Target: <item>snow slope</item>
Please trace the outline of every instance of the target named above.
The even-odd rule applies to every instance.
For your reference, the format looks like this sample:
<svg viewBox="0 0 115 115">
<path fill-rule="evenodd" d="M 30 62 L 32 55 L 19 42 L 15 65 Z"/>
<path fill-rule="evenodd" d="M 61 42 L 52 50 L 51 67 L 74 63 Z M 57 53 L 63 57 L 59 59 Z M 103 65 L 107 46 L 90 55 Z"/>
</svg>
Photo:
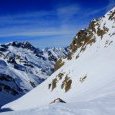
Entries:
<svg viewBox="0 0 115 115">
<path fill-rule="evenodd" d="M 71 108 L 69 112 L 67 108 L 65 107 L 69 105 L 62 105 L 62 110 L 60 105 L 59 107 L 59 113 L 65 114 L 69 114 L 75 111 L 73 115 L 77 113 L 81 115 L 85 113 L 86 114 L 91 114 L 98 115 L 110 113 L 113 114 L 114 112 L 115 106 L 114 102 L 115 90 L 115 84 L 114 86 L 115 80 L 115 45 L 115 8 L 112 9 L 112 10 L 108 12 L 105 16 L 97 20 L 92 20 L 91 25 L 93 23 L 93 27 L 91 26 L 88 29 L 82 30 L 75 36 L 75 40 L 71 44 L 71 59 L 64 59 L 64 64 L 61 68 L 51 75 L 48 79 L 28 93 L 22 97 L 15 101 L 7 104 L 2 107 L 4 109 L 8 108 L 15 111 L 36 108 L 45 106 L 48 106 L 48 109 L 46 108 L 42 110 L 36 109 L 34 111 L 29 110 L 30 113 L 35 114 L 36 110 L 40 115 L 40 112 L 46 115 L 47 115 L 46 111 L 53 113 L 51 112 L 55 110 L 58 111 L 58 105 L 57 105 L 53 107 L 48 105 L 56 99 L 59 98 L 70 104 L 69 108 Z M 26 112 L 23 112 L 26 114 L 27 110 Z"/>
<path fill-rule="evenodd" d="M 83 102 L 79 102 L 63 104 L 59 103 L 58 104 L 54 104 L 42 107 L 31 109 L 27 110 L 19 111 L 6 112 L 0 113 L 0 115 L 114 115 L 115 111 L 115 101 L 112 100 L 115 100 L 115 95 L 113 95 L 109 96 L 111 95 L 104 97 L 96 99 L 97 100 L 94 100 L 86 102 L 87 101 Z"/>
</svg>

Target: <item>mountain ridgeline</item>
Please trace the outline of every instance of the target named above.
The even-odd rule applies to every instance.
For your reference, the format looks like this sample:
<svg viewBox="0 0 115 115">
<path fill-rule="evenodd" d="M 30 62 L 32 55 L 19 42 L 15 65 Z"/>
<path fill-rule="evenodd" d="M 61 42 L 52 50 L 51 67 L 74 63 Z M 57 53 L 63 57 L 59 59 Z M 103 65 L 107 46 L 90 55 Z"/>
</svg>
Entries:
<svg viewBox="0 0 115 115">
<path fill-rule="evenodd" d="M 33 46 L 28 42 L 13 42 L 9 43 L 0 45 L 0 106 L 13 100 L 23 95 L 41 83 L 46 79 L 53 73 L 55 69 L 55 65 L 58 59 L 63 58 L 65 58 L 68 54 L 68 48 L 46 48 L 42 50 Z"/>
<path fill-rule="evenodd" d="M 71 57 L 70 55 L 74 53 L 76 50 L 80 49 L 80 53 L 81 52 L 85 51 L 86 48 L 89 44 L 90 46 L 96 42 L 96 38 L 97 36 L 100 37 L 101 40 L 105 34 L 108 33 L 109 29 L 109 28 L 105 19 L 107 17 L 108 17 L 108 21 L 115 21 L 115 11 L 114 9 L 112 10 L 111 11 L 101 18 L 92 20 L 89 25 L 88 28 L 87 28 L 80 30 L 74 38 L 71 44 L 70 45 L 71 53 L 69 55 L 70 57 L 67 58 L 71 59 Z M 112 34 L 110 32 L 110 36 L 113 36 L 115 33 L 114 31 Z M 113 23 L 112 28 L 115 28 Z M 78 54 L 76 58 L 80 56 Z"/>
<path fill-rule="evenodd" d="M 82 104 L 86 102 L 90 105 L 91 102 L 97 103 L 100 99 L 102 103 L 102 105 L 105 105 L 103 101 L 104 100 L 101 100 L 102 96 L 104 98 L 113 97 L 113 94 L 115 94 L 115 89 L 114 91 L 115 85 L 114 86 L 115 80 L 115 66 L 114 68 L 115 62 L 115 12 L 115 8 L 112 9 L 112 10 L 108 12 L 101 18 L 92 20 L 89 25 L 88 28 L 80 30 L 76 35 L 71 44 L 70 45 L 70 51 L 67 57 L 67 58 L 59 60 L 57 66 L 56 71 L 51 76 L 38 86 L 28 93 L 26 94 L 22 97 L 12 102 L 7 104 L 2 107 L 4 109 L 19 110 L 30 109 L 36 107 L 41 107 L 50 104 L 56 100 L 63 100 L 64 103 L 71 103 Z M 109 103 L 112 101 L 108 99 L 106 102 Z M 112 110 L 108 108 L 109 113 Z M 88 109 L 82 109 L 84 110 L 82 111 L 86 110 Z M 90 108 L 89 111 L 90 113 Z"/>
</svg>

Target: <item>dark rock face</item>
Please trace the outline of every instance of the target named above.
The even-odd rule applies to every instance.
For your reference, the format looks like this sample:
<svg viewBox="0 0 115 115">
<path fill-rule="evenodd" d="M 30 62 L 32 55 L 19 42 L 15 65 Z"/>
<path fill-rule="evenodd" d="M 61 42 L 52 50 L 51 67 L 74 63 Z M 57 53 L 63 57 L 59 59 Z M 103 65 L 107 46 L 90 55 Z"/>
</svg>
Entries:
<svg viewBox="0 0 115 115">
<path fill-rule="evenodd" d="M 7 64 L 4 60 L 0 60 L 0 65 L 4 67 L 8 66 L 7 65 Z"/>
<path fill-rule="evenodd" d="M 71 55 L 78 49 L 80 48 L 82 52 L 83 51 L 86 49 L 87 45 L 91 45 L 96 42 L 95 35 L 99 36 L 102 40 L 104 34 L 105 34 L 109 31 L 107 27 L 105 27 L 105 25 L 102 27 L 101 28 L 100 19 L 95 19 L 97 20 L 92 20 L 89 25 L 88 28 L 86 28 L 82 30 L 79 31 L 74 38 L 71 44 L 70 43 L 70 47 L 71 53 L 70 51 L 68 59 L 71 59 Z M 111 17 L 115 17 L 114 14 L 114 13 L 113 11 L 110 15 L 110 20 L 111 18 L 114 19 Z"/>
<path fill-rule="evenodd" d="M 49 104 L 56 103 L 67 103 L 65 101 L 59 98 L 56 99 Z"/>
<path fill-rule="evenodd" d="M 7 49 L 2 47 L 1 46 L 0 51 L 6 52 L 7 50 Z"/>
<path fill-rule="evenodd" d="M 0 112 L 4 112 L 13 111 L 13 110 L 9 108 L 4 108 L 6 109 L 0 109 Z"/>
<path fill-rule="evenodd" d="M 115 20 L 115 9 L 114 11 L 110 11 L 109 21 L 110 20 Z"/>
<path fill-rule="evenodd" d="M 26 71 L 26 67 L 22 65 L 18 64 L 14 64 L 14 68 L 21 71 Z"/>
</svg>

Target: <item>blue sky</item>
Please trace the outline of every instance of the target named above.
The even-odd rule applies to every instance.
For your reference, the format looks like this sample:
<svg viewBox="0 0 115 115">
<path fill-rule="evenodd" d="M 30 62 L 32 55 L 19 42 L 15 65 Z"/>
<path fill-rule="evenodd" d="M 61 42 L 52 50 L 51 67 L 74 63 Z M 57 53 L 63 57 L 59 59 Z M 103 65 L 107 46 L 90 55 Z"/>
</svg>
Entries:
<svg viewBox="0 0 115 115">
<path fill-rule="evenodd" d="M 46 47 L 54 47 L 52 46 L 59 47 L 63 47 L 69 44 L 72 40 L 72 39 L 79 29 L 85 28 L 88 24 L 93 18 L 97 18 L 104 15 L 104 14 L 114 6 L 115 6 L 115 0 L 0 0 L 0 43 L 3 43 L 13 41 L 28 41 L 32 42 L 35 46 L 43 48 Z"/>
</svg>

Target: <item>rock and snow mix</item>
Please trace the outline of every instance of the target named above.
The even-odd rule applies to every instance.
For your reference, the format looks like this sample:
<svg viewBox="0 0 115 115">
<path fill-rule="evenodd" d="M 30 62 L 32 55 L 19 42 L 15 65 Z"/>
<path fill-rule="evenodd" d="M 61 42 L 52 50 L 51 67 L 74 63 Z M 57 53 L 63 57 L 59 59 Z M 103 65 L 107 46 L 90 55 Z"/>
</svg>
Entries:
<svg viewBox="0 0 115 115">
<path fill-rule="evenodd" d="M 47 48 L 43 50 L 38 49 L 33 46 L 28 42 L 11 42 L 13 43 L 3 44 L 5 45 L 0 45 L 0 106 L 13 100 L 21 96 L 29 91 L 45 80 L 47 78 L 54 72 L 54 65 L 57 60 L 62 57 L 66 57 L 67 53 L 67 49 L 65 48 L 66 49 Z"/>
<path fill-rule="evenodd" d="M 70 46 L 71 52 L 68 59 L 63 59 L 64 63 L 62 67 L 55 72 L 46 80 L 41 84 L 25 95 L 15 101 L 14 101 L 3 106 L 2 109 L 8 109 L 16 111 L 14 112 L 2 113 L 5 114 L 12 114 L 17 115 L 21 114 L 25 115 L 27 114 L 52 115 L 50 114 L 57 115 L 57 114 L 64 115 L 100 115 L 114 115 L 115 111 L 115 84 L 114 86 L 115 80 L 115 44 L 115 8 L 114 8 L 105 15 L 105 16 L 97 20 L 93 20 L 90 24 L 88 28 L 80 31 L 75 37 L 73 41 Z M 58 98 L 66 103 L 60 104 L 52 104 L 52 102 Z"/>
</svg>

